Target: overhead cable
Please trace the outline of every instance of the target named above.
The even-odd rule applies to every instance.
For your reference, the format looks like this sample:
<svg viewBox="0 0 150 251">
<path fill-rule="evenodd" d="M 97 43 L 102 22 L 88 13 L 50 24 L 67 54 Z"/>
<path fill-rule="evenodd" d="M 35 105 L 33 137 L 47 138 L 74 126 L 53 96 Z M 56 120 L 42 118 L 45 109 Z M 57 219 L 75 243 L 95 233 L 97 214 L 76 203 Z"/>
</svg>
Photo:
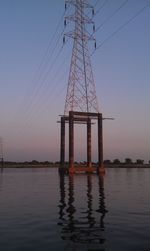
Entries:
<svg viewBox="0 0 150 251">
<path fill-rule="evenodd" d="M 143 7 L 134 15 L 128 20 L 120 26 L 105 39 L 104 39 L 102 43 L 101 43 L 97 46 L 96 50 L 94 50 L 92 54 L 91 53 L 91 57 L 95 52 L 95 51 L 99 49 L 108 41 L 113 37 L 120 31 L 125 27 L 137 17 L 150 6 L 150 2 Z"/>
</svg>

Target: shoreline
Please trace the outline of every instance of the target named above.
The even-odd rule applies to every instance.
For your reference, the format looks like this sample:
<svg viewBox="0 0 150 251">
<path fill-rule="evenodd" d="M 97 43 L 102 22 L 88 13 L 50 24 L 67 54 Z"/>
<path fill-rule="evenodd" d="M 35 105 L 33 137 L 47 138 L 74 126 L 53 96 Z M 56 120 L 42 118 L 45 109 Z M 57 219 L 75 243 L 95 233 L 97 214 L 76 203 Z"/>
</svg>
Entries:
<svg viewBox="0 0 150 251">
<path fill-rule="evenodd" d="M 14 164 L 7 164 L 7 163 L 2 166 L 0 166 L 1 169 L 10 168 L 58 168 L 60 167 L 59 164 L 46 164 L 48 165 L 44 164 L 20 164 L 22 163 Z M 123 164 L 104 164 L 104 168 L 127 168 L 131 169 L 138 168 L 150 168 L 150 164 L 125 164 L 121 163 Z M 80 166 L 81 165 L 76 165 L 76 167 Z"/>
</svg>

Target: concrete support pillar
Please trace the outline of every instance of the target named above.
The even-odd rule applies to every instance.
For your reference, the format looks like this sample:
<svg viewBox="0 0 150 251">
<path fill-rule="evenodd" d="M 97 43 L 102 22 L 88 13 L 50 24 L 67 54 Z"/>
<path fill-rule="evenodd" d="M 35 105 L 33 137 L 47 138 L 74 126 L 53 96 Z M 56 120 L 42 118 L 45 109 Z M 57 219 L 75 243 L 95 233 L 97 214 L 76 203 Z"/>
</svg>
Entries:
<svg viewBox="0 0 150 251">
<path fill-rule="evenodd" d="M 61 117 L 61 140 L 60 155 L 60 163 L 61 167 L 64 167 L 65 161 L 65 118 L 63 117 Z"/>
<path fill-rule="evenodd" d="M 91 167 L 91 120 L 89 117 L 87 120 L 87 167 Z"/>
<path fill-rule="evenodd" d="M 102 115 L 100 112 L 98 115 L 98 171 L 101 171 L 103 168 L 103 135 L 102 120 Z"/>
<path fill-rule="evenodd" d="M 74 118 L 73 113 L 71 110 L 69 113 L 69 169 L 73 169 L 74 167 Z"/>
</svg>

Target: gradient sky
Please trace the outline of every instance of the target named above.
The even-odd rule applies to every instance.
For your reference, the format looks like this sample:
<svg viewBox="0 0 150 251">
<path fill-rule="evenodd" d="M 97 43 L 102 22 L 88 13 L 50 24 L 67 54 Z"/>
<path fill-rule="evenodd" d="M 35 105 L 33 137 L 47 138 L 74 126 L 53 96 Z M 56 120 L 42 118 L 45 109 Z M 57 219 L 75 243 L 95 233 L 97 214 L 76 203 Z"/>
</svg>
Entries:
<svg viewBox="0 0 150 251">
<path fill-rule="evenodd" d="M 71 40 L 67 42 L 58 58 L 57 56 L 62 44 L 63 21 L 61 18 L 64 12 L 64 0 L 0 0 L 0 31 L 1 35 L 0 46 L 0 135 L 3 139 L 4 149 L 4 156 L 6 160 L 20 161 L 37 159 L 38 160 L 50 160 L 54 161 L 59 159 L 59 142 L 60 131 L 59 124 L 56 123 L 59 118 L 58 115 L 63 114 L 67 84 L 72 44 Z M 103 43 L 118 27 L 125 23 L 141 9 L 150 2 L 150 0 L 129 0 L 119 12 L 107 22 L 102 27 L 95 35 L 97 42 L 97 46 L 103 42 L 102 46 L 95 52 L 91 58 L 100 110 L 104 117 L 114 117 L 115 121 L 104 121 L 104 159 L 110 159 L 119 158 L 121 161 L 128 156 L 134 160 L 138 158 L 146 160 L 150 160 L 150 118 L 149 114 L 150 102 L 150 6 L 146 9 L 131 22 L 109 39 Z M 104 7 L 99 12 L 95 17 L 96 28 L 103 23 L 125 0 L 108 0 Z M 81 144 L 81 140 L 85 141 L 86 132 L 82 126 L 76 130 L 76 157 L 81 160 L 85 158 L 85 146 Z M 93 127 L 93 159 L 96 160 L 96 135 Z M 97 11 L 103 4 L 105 1 L 99 1 L 95 8 Z M 90 0 L 91 4 L 95 4 L 97 0 Z M 49 52 L 45 53 L 49 44 Z"/>
</svg>

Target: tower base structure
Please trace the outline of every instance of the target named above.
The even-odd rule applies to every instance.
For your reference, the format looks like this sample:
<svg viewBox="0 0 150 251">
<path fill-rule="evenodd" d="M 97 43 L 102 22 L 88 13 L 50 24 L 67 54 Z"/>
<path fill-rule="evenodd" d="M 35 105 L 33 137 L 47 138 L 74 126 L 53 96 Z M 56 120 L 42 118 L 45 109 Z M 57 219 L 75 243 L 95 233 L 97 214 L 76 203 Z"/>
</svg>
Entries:
<svg viewBox="0 0 150 251">
<path fill-rule="evenodd" d="M 67 173 L 71 174 L 78 173 L 94 173 L 103 174 L 105 173 L 105 169 L 103 165 L 103 128 L 102 123 L 103 119 L 102 117 L 102 113 L 81 112 L 73 111 L 69 111 L 69 115 L 67 116 L 65 115 L 61 116 L 61 122 L 60 120 L 61 127 L 61 131 L 60 152 L 60 165 L 59 172 L 62 173 Z M 86 165 L 78 165 L 74 163 L 74 124 L 85 124 L 87 128 L 87 160 Z M 97 165 L 93 165 L 92 163 L 91 154 L 91 130 L 92 120 L 97 120 L 98 134 L 98 161 Z M 67 167 L 65 164 L 65 124 L 68 123 L 69 125 L 69 164 Z"/>
</svg>

